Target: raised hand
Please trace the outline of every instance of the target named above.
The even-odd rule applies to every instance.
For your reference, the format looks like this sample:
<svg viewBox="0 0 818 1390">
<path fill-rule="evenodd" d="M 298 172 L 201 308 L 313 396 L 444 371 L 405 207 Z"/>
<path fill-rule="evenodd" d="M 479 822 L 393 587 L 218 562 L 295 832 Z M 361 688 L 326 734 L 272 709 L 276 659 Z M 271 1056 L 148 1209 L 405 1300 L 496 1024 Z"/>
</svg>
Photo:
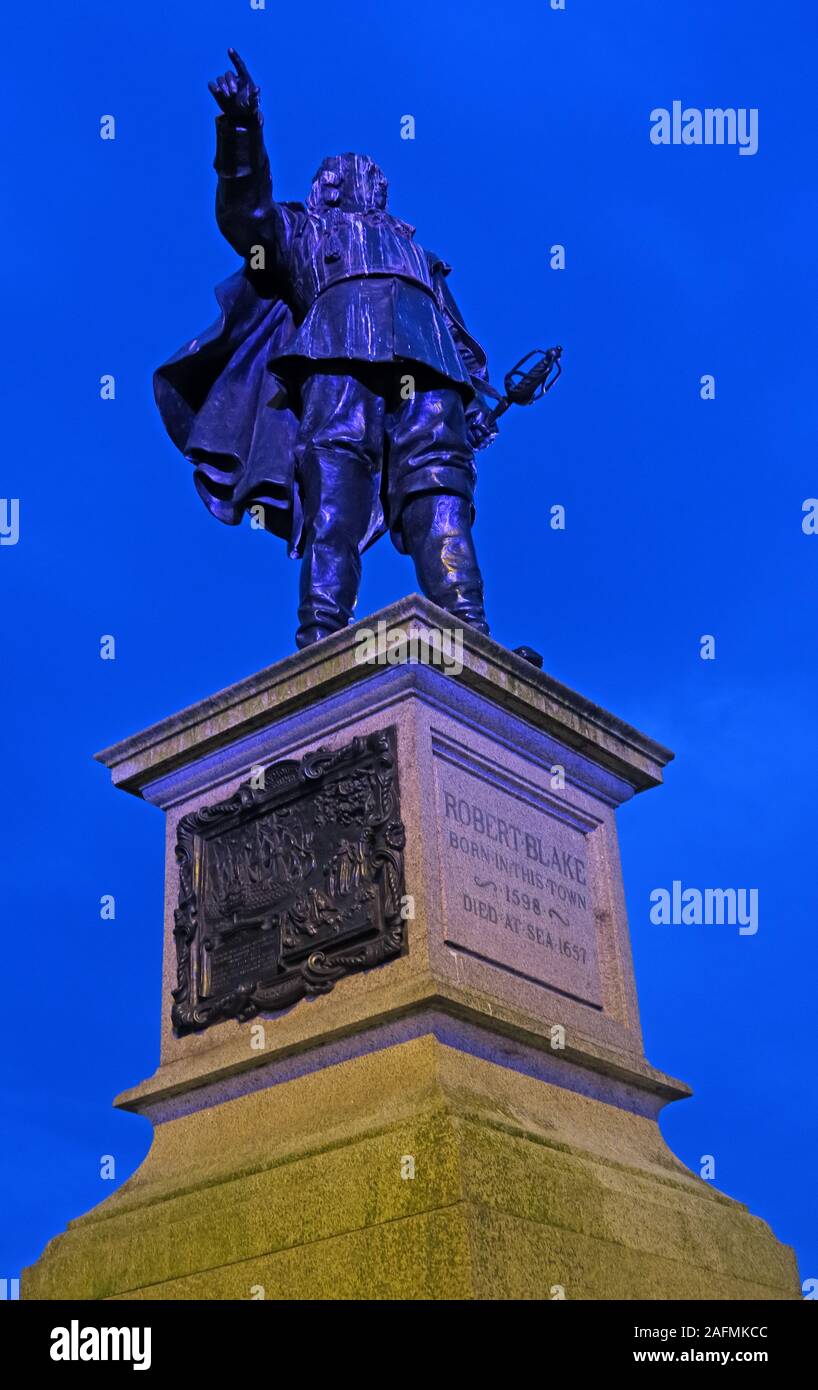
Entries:
<svg viewBox="0 0 818 1390">
<path fill-rule="evenodd" d="M 209 89 L 223 112 L 235 126 L 245 127 L 259 122 L 259 90 L 239 54 L 232 47 L 227 53 L 235 68 L 235 72 L 229 72 L 208 83 Z"/>
</svg>

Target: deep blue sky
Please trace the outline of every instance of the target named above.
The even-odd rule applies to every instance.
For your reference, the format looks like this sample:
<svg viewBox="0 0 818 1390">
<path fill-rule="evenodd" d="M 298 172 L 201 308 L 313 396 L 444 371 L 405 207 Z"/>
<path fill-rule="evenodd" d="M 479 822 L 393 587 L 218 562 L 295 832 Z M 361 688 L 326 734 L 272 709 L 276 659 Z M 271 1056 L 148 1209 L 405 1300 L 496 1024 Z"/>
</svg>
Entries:
<svg viewBox="0 0 818 1390">
<path fill-rule="evenodd" d="M 692 1084 L 696 1097 L 667 1110 L 661 1127 L 677 1155 L 696 1170 L 702 1153 L 716 1155 L 716 1181 L 797 1248 L 803 1278 L 818 1276 L 815 1222 L 816 630 L 818 538 L 801 534 L 801 502 L 816 495 L 816 74 L 818 17 L 813 1 L 571 0 L 559 14 L 544 0 L 268 4 L 257 13 L 243 0 L 146 0 L 126 6 L 87 0 L 78 8 L 52 2 L 6 14 L 4 296 L 6 349 L 0 495 L 21 499 L 21 541 L 1 549 L 4 1024 L 1 1277 L 14 1277 L 68 1221 L 111 1192 L 99 1176 L 99 1155 L 112 1152 L 125 1179 L 149 1147 L 149 1123 L 111 1110 L 112 1095 L 152 1073 L 158 1060 L 163 849 L 161 812 L 113 790 L 91 753 L 291 651 L 298 569 L 265 534 L 219 526 L 204 509 L 152 406 L 151 370 L 214 317 L 213 286 L 236 266 L 213 223 L 213 108 L 206 84 L 236 45 L 259 80 L 278 195 L 299 198 L 323 155 L 352 148 L 370 152 L 391 178 L 391 207 L 454 266 L 451 285 L 498 378 L 529 346 L 565 344 L 565 377 L 545 404 L 507 416 L 500 441 L 481 459 L 477 535 L 495 637 L 541 648 L 547 671 L 676 750 L 666 783 L 620 812 L 624 872 L 648 1059 Z M 759 108 L 759 154 L 742 158 L 735 148 L 655 148 L 648 139 L 650 110 L 673 103 Z M 648 922 L 649 892 L 676 879 L 691 887 L 758 887 L 762 926 L 754 939 L 727 927 L 655 927 Z M 359 614 L 375 610 L 415 587 L 411 566 L 384 541 L 367 558 Z M 556 241 L 567 246 L 567 270 L 549 270 L 547 250 Z M 116 374 L 116 402 L 99 401 L 99 376 Z M 116 894 L 116 922 L 99 921 L 99 896 Z M 116 635 L 117 661 L 99 660 L 100 634 Z M 116 115 L 117 141 L 99 141 L 99 117 Z M 699 400 L 701 374 L 716 374 L 716 400 Z M 548 528 L 554 502 L 568 509 L 565 533 Z M 700 660 L 699 638 L 716 635 L 716 661 Z M 400 140 L 400 116 L 416 116 L 415 142 Z"/>
</svg>

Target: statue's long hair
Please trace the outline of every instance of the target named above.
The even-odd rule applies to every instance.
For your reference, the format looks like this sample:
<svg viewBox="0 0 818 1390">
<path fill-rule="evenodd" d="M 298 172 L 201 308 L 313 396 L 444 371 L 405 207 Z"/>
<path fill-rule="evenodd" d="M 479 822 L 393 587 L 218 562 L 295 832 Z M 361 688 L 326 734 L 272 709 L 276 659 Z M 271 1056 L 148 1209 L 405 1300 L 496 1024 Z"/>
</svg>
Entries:
<svg viewBox="0 0 818 1390">
<path fill-rule="evenodd" d="M 308 210 L 320 215 L 334 208 L 342 210 L 381 211 L 386 208 L 388 188 L 388 182 L 380 167 L 369 157 L 350 152 L 326 158 L 315 174 L 307 201 Z"/>
</svg>

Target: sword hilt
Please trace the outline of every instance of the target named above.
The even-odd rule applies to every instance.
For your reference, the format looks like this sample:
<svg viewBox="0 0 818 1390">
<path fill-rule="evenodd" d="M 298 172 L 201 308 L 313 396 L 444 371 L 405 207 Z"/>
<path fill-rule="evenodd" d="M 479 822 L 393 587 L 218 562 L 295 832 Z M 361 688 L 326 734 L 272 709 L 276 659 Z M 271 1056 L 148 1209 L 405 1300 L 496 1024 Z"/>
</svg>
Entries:
<svg viewBox="0 0 818 1390">
<path fill-rule="evenodd" d="M 558 345 L 547 350 L 535 349 L 524 356 L 505 376 L 504 383 L 506 394 L 490 414 L 489 419 L 493 424 L 512 404 L 529 405 L 549 391 L 562 373 L 561 361 L 562 347 Z M 526 364 L 535 356 L 538 361 L 526 369 Z"/>
</svg>

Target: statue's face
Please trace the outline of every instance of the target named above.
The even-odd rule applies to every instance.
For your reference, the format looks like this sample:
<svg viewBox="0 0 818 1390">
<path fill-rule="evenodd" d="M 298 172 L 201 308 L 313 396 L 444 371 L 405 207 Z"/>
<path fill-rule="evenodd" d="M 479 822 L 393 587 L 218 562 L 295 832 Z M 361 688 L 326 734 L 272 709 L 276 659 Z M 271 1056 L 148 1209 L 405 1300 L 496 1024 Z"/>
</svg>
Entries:
<svg viewBox="0 0 818 1390">
<path fill-rule="evenodd" d="M 333 207 L 345 211 L 364 211 L 381 210 L 386 207 L 388 183 L 381 169 L 368 157 L 349 153 L 325 159 L 316 174 L 306 203 L 312 211 L 320 213 Z"/>
</svg>

